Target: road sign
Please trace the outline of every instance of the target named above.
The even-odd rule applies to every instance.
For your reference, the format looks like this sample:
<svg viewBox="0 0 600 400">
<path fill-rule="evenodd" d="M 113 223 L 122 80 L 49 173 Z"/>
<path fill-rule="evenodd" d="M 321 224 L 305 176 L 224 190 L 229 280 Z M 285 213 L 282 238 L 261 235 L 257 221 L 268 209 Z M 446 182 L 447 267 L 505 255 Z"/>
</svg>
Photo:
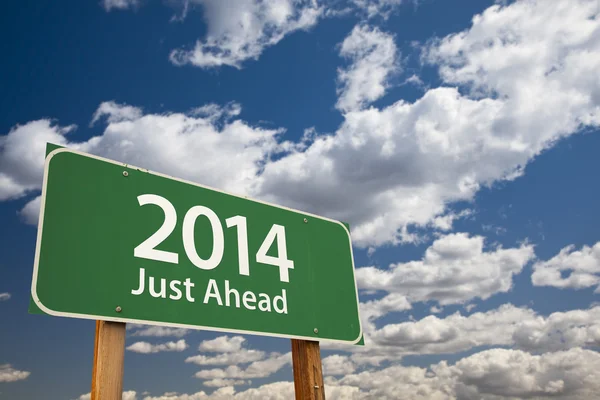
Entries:
<svg viewBox="0 0 600 400">
<path fill-rule="evenodd" d="M 139 168 L 64 148 L 50 151 L 46 159 L 31 298 L 41 310 L 49 315 L 111 321 L 140 323 L 311 340 L 326 340 L 350 343 L 359 343 L 362 334 L 350 236 L 347 228 L 340 222 L 279 206 L 245 198 Z"/>
</svg>

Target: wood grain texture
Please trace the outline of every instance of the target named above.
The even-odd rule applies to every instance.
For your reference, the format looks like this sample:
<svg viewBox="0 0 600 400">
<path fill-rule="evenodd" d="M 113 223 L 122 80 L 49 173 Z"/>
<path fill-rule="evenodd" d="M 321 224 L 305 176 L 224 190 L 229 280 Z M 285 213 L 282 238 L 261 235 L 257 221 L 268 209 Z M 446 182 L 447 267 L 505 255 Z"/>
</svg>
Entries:
<svg viewBox="0 0 600 400">
<path fill-rule="evenodd" d="M 325 400 L 325 394 L 323 380 L 321 359 L 319 342 L 292 339 L 292 351 L 295 394 L 297 400 Z"/>
<path fill-rule="evenodd" d="M 94 359 L 91 394 L 91 400 L 122 400 L 123 384 L 124 362 L 126 328 L 126 324 L 122 323 L 103 321 L 97 321 L 94 354 Z"/>
</svg>

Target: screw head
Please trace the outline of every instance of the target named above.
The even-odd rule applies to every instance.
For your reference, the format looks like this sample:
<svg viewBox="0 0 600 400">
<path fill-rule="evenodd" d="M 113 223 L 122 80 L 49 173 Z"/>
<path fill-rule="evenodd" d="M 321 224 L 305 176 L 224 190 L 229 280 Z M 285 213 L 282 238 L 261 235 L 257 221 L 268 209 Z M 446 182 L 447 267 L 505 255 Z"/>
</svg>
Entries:
<svg viewBox="0 0 600 400">
<path fill-rule="evenodd" d="M 318 334 L 318 329 L 317 328 L 313 328 L 315 329 L 313 330 L 315 334 Z"/>
<path fill-rule="evenodd" d="M 119 306 L 117 306 L 115 310 L 117 313 L 120 313 L 122 310 L 123 309 Z"/>
<path fill-rule="evenodd" d="M 304 218 L 304 223 L 307 223 L 308 222 L 307 218 Z"/>
<path fill-rule="evenodd" d="M 126 177 L 128 176 L 128 172 L 127 171 L 123 171 L 123 176 Z"/>
</svg>

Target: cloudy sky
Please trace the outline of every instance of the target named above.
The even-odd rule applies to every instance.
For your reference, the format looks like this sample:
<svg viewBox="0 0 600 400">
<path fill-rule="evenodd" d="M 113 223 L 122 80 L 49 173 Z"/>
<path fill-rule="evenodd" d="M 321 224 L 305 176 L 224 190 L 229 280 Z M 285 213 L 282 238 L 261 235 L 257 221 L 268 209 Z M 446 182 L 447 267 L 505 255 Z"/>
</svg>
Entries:
<svg viewBox="0 0 600 400">
<path fill-rule="evenodd" d="M 366 347 L 321 344 L 328 399 L 590 399 L 600 394 L 600 215 L 598 211 L 600 159 L 600 3 L 596 0 L 129 0 L 25 0 L 5 3 L 0 22 L 3 40 L 0 89 L 0 372 L 0 399 L 89 399 L 94 333 L 94 322 L 27 314 L 45 146 L 50 142 L 234 192 L 351 223 Z M 128 325 L 124 400 L 288 399 L 293 391 L 289 340 L 137 325 Z"/>
</svg>

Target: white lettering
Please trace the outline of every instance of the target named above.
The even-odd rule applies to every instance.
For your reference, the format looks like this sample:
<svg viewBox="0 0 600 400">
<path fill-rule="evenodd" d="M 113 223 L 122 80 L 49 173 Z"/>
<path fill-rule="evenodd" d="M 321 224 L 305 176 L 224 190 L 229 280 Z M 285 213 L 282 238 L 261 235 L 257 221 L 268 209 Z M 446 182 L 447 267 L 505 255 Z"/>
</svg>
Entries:
<svg viewBox="0 0 600 400">
<path fill-rule="evenodd" d="M 243 295 L 243 299 L 242 299 L 244 307 L 250 310 L 255 310 L 256 306 L 247 303 L 250 302 L 255 303 L 256 301 L 256 297 L 254 293 L 250 291 L 246 291 Z"/>
<path fill-rule="evenodd" d="M 239 292 L 235 289 L 230 289 L 228 280 L 225 280 L 225 302 L 227 307 L 231 306 L 230 305 L 230 295 L 234 293 L 235 299 L 236 308 L 240 308 L 240 299 Z"/>
<path fill-rule="evenodd" d="M 210 298 L 214 297 L 217 301 L 218 305 L 221 306 L 223 305 L 222 301 L 220 297 L 219 290 L 215 280 L 210 278 L 209 282 L 205 296 L 203 302 L 205 304 L 207 304 Z"/>
<path fill-rule="evenodd" d="M 188 277 L 184 283 L 185 288 L 186 286 L 186 299 L 190 302 L 195 302 L 195 300 L 191 295 L 191 288 L 195 286 Z"/>
<path fill-rule="evenodd" d="M 218 217 L 211 209 L 203 206 L 194 206 L 185 215 L 183 223 L 183 230 L 182 234 L 184 247 L 186 253 L 190 261 L 197 267 L 204 270 L 211 270 L 217 267 L 222 260 L 224 249 L 224 235 L 222 226 Z M 205 216 L 209 221 L 212 229 L 213 241 L 213 247 L 211 255 L 207 260 L 200 258 L 197 253 L 195 244 L 194 235 L 195 225 L 196 221 L 199 216 Z"/>
<path fill-rule="evenodd" d="M 155 289 L 155 278 L 153 277 L 149 277 L 149 291 L 152 297 L 158 298 L 159 297 L 166 298 L 166 280 L 163 278 L 160 279 L 160 283 L 161 287 L 160 292 L 156 292 Z"/>
<path fill-rule="evenodd" d="M 180 289 L 177 286 L 181 285 L 181 281 L 175 280 L 174 280 L 170 282 L 170 288 L 173 293 L 175 293 L 175 295 L 171 294 L 169 296 L 170 299 L 175 300 L 180 300 L 182 297 L 182 293 Z"/>
<path fill-rule="evenodd" d="M 275 297 L 273 302 L 273 306 L 276 312 L 279 313 L 287 314 L 287 307 L 286 290 L 282 288 L 282 294 L 281 296 L 277 296 Z M 277 304 L 278 300 L 282 302 L 282 308 L 278 308 Z"/>
<path fill-rule="evenodd" d="M 145 288 L 145 272 L 144 268 L 140 268 L 139 283 L 139 287 L 137 290 L 133 290 L 130 292 L 134 295 L 139 295 L 143 293 Z"/>
<path fill-rule="evenodd" d="M 264 311 L 271 312 L 271 305 L 270 298 L 267 294 L 263 293 L 260 293 L 259 296 L 261 299 L 258 304 L 258 307 L 260 311 Z"/>
</svg>

